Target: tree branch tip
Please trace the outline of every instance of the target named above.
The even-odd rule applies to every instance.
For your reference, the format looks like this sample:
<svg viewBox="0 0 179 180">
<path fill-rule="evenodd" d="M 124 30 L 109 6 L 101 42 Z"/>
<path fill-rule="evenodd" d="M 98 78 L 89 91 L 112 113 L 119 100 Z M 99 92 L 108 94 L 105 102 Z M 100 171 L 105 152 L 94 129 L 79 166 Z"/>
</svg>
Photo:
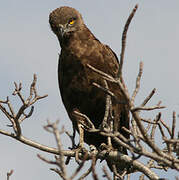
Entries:
<svg viewBox="0 0 179 180">
<path fill-rule="evenodd" d="M 19 85 L 19 90 L 23 89 L 22 88 L 22 82 L 20 82 Z"/>
<path fill-rule="evenodd" d="M 9 127 L 13 127 L 13 125 L 8 124 L 5 126 Z"/>
<path fill-rule="evenodd" d="M 39 154 L 37 154 L 38 159 L 41 155 Z"/>
<path fill-rule="evenodd" d="M 17 86 L 17 84 L 14 80 L 14 84 L 16 88 Z"/>
<path fill-rule="evenodd" d="M 136 12 L 139 6 L 137 5 L 139 4 L 136 4 L 132 11 L 132 12 L 129 17 L 132 19 L 132 18 Z"/>
<path fill-rule="evenodd" d="M 8 95 L 5 101 L 1 100 L 0 99 L 0 103 L 2 103 L 7 104 L 7 103 L 9 99 L 7 98 L 9 98 Z"/>
<path fill-rule="evenodd" d="M 45 95 L 41 97 L 44 98 L 48 97 L 48 94 L 45 94 Z"/>
<path fill-rule="evenodd" d="M 37 79 L 37 74 L 35 72 L 33 75 L 34 80 L 35 79 Z"/>
<path fill-rule="evenodd" d="M 60 121 L 59 119 L 54 122 L 50 122 L 47 118 L 47 125 L 43 126 L 46 127 L 53 127 L 58 125 Z"/>
<path fill-rule="evenodd" d="M 37 80 L 37 75 L 35 73 L 33 76 L 33 80 L 31 86 L 31 88 L 33 88 L 35 87 Z M 35 89 L 33 89 L 33 90 L 34 90 Z"/>
<path fill-rule="evenodd" d="M 135 9 L 137 10 L 139 6 L 137 3 L 134 8 Z"/>
<path fill-rule="evenodd" d="M 13 169 L 11 170 L 8 172 L 7 171 L 7 176 L 11 176 L 13 174 L 14 170 Z"/>
<path fill-rule="evenodd" d="M 49 162 L 46 158 L 39 154 L 37 154 L 37 157 L 43 161 L 49 163 Z"/>
<path fill-rule="evenodd" d="M 48 97 L 48 94 L 46 94 L 42 96 L 38 96 L 37 98 L 38 100 L 41 99 Z"/>
<path fill-rule="evenodd" d="M 144 64 L 143 61 L 140 61 L 140 69 L 143 69 Z"/>
</svg>

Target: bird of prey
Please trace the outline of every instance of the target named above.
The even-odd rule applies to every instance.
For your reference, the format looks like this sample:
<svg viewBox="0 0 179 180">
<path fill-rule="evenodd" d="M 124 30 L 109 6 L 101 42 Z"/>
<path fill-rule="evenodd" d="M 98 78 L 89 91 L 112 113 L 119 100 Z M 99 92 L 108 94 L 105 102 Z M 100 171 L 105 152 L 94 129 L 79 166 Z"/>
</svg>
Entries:
<svg viewBox="0 0 179 180">
<path fill-rule="evenodd" d="M 119 78 L 119 63 L 116 54 L 111 50 L 109 46 L 102 44 L 91 32 L 84 23 L 82 16 L 76 9 L 65 6 L 56 9 L 50 13 L 49 22 L 52 30 L 58 38 L 61 48 L 61 52 L 59 56 L 58 77 L 59 83 L 59 87 L 63 103 L 75 129 L 80 133 L 82 133 L 78 125 L 81 116 L 74 113 L 74 111 L 86 115 L 97 129 L 99 128 L 102 123 L 105 114 L 106 98 L 106 93 L 100 89 L 94 86 L 94 82 L 105 88 L 106 83 L 102 77 L 87 67 L 88 64 L 101 71 L 115 78 Z M 112 98 L 112 108 L 111 113 L 114 119 L 115 125 L 115 130 L 121 133 L 124 137 L 129 138 L 129 136 L 122 128 L 123 126 L 129 129 L 129 112 L 126 104 L 117 101 Z M 107 138 L 96 132 L 92 132 L 84 130 L 80 143 L 82 146 L 83 141 L 90 145 L 94 145 L 98 149 L 102 143 L 107 143 Z M 125 101 L 125 100 L 117 85 L 111 82 L 107 82 L 108 87 L 111 92 L 115 94 L 119 101 Z M 116 148 L 120 149 L 119 145 L 117 146 L 113 141 L 112 144 Z M 125 149 L 124 153 L 126 153 Z"/>
</svg>

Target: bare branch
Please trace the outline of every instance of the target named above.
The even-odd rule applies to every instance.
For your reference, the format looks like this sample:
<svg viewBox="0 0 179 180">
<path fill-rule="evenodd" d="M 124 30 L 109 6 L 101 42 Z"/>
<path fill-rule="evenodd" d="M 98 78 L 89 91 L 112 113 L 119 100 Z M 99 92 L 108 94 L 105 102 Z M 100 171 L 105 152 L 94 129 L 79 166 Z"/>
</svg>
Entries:
<svg viewBox="0 0 179 180">
<path fill-rule="evenodd" d="M 75 111 L 72 112 L 74 113 L 79 116 L 80 116 L 85 119 L 85 122 L 80 121 L 80 122 L 84 127 L 85 128 L 95 130 L 96 128 L 95 127 L 89 118 L 85 115 L 75 110 Z"/>
<path fill-rule="evenodd" d="M 63 173 L 58 169 L 56 168 L 51 168 L 49 169 L 55 172 L 64 180 L 68 180 L 68 178 L 64 177 Z"/>
<path fill-rule="evenodd" d="M 11 175 L 12 175 L 14 171 L 13 170 L 9 170 L 11 171 L 7 173 L 7 180 L 9 180 Z"/>
<path fill-rule="evenodd" d="M 112 180 L 112 179 L 109 174 L 105 166 L 103 166 L 103 168 L 104 176 L 102 176 L 107 178 L 107 180 Z"/>
<path fill-rule="evenodd" d="M 92 84 L 96 87 L 100 89 L 105 92 L 105 93 L 109 95 L 113 98 L 114 98 L 117 103 L 122 104 L 126 104 L 126 102 L 125 101 L 121 101 L 113 94 L 115 93 L 113 93 L 108 89 L 105 88 L 94 82 Z"/>
<path fill-rule="evenodd" d="M 124 59 L 124 55 L 125 51 L 126 43 L 127 32 L 132 19 L 133 18 L 138 7 L 138 5 L 136 5 L 132 11 L 132 12 L 128 18 L 124 27 L 123 33 L 122 36 L 122 48 L 120 58 L 119 74 L 119 77 L 122 77 L 122 71 Z"/>
<path fill-rule="evenodd" d="M 90 167 L 86 172 L 81 175 L 81 177 L 77 180 L 84 180 L 84 178 L 88 176 L 92 171 L 92 167 Z"/>
<path fill-rule="evenodd" d="M 155 87 L 151 92 L 146 98 L 141 105 L 142 107 L 145 106 L 155 93 L 156 91 Z"/>
<path fill-rule="evenodd" d="M 12 115 L 12 117 L 15 117 L 15 114 L 12 106 L 9 100 L 9 97 L 7 97 L 7 104 Z"/>
<path fill-rule="evenodd" d="M 49 164 L 52 164 L 57 165 L 57 162 L 55 161 L 49 160 L 46 158 L 39 154 L 37 154 L 37 157 L 43 161 Z"/>
<path fill-rule="evenodd" d="M 151 137 L 151 140 L 154 141 L 154 137 L 155 131 L 157 127 L 158 121 L 159 121 L 161 117 L 161 113 L 159 113 L 156 117 L 156 119 L 154 121 L 155 124 L 153 124 L 150 137 Z"/>
<path fill-rule="evenodd" d="M 141 119 L 142 121 L 150 124 L 156 124 L 158 123 L 151 121 L 153 120 L 147 119 L 149 120 L 145 119 Z"/>
<path fill-rule="evenodd" d="M 36 86 L 35 88 L 36 84 L 37 78 L 35 74 L 34 73 L 34 78 L 30 88 L 30 96 L 29 96 L 26 101 L 25 99 L 21 93 L 22 87 L 22 83 L 19 83 L 19 85 L 16 83 L 14 83 L 15 87 L 15 89 L 13 93 L 14 97 L 17 94 L 20 99 L 22 103 L 22 105 L 19 109 L 17 113 L 15 113 L 12 105 L 9 100 L 9 98 L 8 96 L 6 101 L 0 101 L 0 103 L 7 104 L 9 111 L 1 104 L 0 105 L 0 109 L 6 116 L 10 121 L 12 124 L 12 126 L 16 135 L 19 137 L 22 135 L 20 123 L 24 122 L 22 121 L 28 118 L 32 115 L 34 108 L 34 107 L 30 105 L 34 104 L 37 100 L 38 100 L 47 96 L 48 95 L 43 96 L 39 96 L 37 95 Z M 24 111 L 31 106 L 31 108 L 30 112 L 27 114 L 26 115 Z M 33 93 L 35 94 L 34 98 L 32 100 Z"/>
<path fill-rule="evenodd" d="M 86 161 L 86 159 L 85 157 L 76 169 L 74 173 L 73 173 L 69 179 L 72 180 L 76 177 L 82 168 L 83 168 Z"/>
<path fill-rule="evenodd" d="M 128 163 L 134 167 L 134 169 L 136 169 L 143 173 L 149 178 L 154 180 L 158 180 L 159 178 L 156 174 L 143 164 L 140 162 L 136 160 L 134 160 L 130 157 L 126 155 L 120 155 L 122 154 L 116 151 L 111 151 L 110 153 L 109 151 L 109 156 L 111 159 L 112 160 L 115 162 L 123 162 Z M 104 151 L 99 154 L 102 155 L 106 153 L 106 151 Z"/>
<path fill-rule="evenodd" d="M 160 120 L 160 121 L 162 124 L 167 130 L 170 136 L 172 136 L 172 132 L 169 126 L 161 119 Z"/>
<path fill-rule="evenodd" d="M 7 104 L 7 101 L 1 101 L 0 103 L 0 109 L 6 116 L 11 122 L 13 125 L 12 119 L 14 118 L 12 116 L 6 109 L 2 104 L 1 106 L 1 103 Z"/>
<path fill-rule="evenodd" d="M 60 133 L 57 127 L 57 124 L 60 122 L 58 121 L 54 122 L 56 123 L 50 123 L 49 121 L 46 127 L 46 129 L 52 129 L 52 131 L 55 137 L 58 148 L 59 157 L 57 158 L 59 162 L 58 164 L 61 170 L 64 177 L 67 177 L 67 173 L 66 171 L 64 159 L 64 155 L 62 151 L 62 146 L 60 137 Z"/>
<path fill-rule="evenodd" d="M 111 76 L 95 68 L 89 64 L 87 64 L 87 67 L 95 72 L 100 75 L 106 80 L 113 82 L 116 82 L 116 80 Z"/>
<path fill-rule="evenodd" d="M 103 120 L 101 124 L 102 131 L 103 129 L 104 131 L 106 127 L 107 128 L 109 129 L 110 128 L 110 124 L 108 123 L 108 119 L 112 117 L 110 117 L 111 101 L 111 96 L 110 95 L 106 95 L 106 96 L 105 111 Z M 104 81 L 105 85 L 105 89 L 109 89 L 108 86 L 107 82 L 106 81 L 105 79 Z M 112 128 L 111 131 L 113 130 Z"/>
<path fill-rule="evenodd" d="M 23 111 L 24 118 L 23 116 L 20 120 L 19 118 L 19 123 L 21 123 L 26 119 L 32 116 L 32 115 L 34 111 L 34 106 L 31 106 L 31 108 L 28 114 L 25 114 Z"/>
<path fill-rule="evenodd" d="M 172 140 L 175 136 L 175 132 L 176 122 L 176 112 L 174 110 L 173 114 L 173 118 L 172 127 L 172 131 L 171 138 Z"/>
<path fill-rule="evenodd" d="M 155 105 L 157 106 L 147 107 L 141 107 L 143 106 L 139 107 L 136 107 L 131 109 L 131 111 L 134 111 L 132 112 L 137 111 L 144 110 L 149 111 L 153 110 L 167 108 L 165 106 L 161 106 Z"/>
<path fill-rule="evenodd" d="M 97 176 L 95 168 L 96 162 L 96 158 L 93 154 L 92 156 L 92 166 L 91 164 L 93 178 L 95 180 L 99 180 L 98 176 Z"/>
<path fill-rule="evenodd" d="M 164 139 L 166 142 L 176 144 L 174 143 L 179 143 L 179 139 Z"/>
<path fill-rule="evenodd" d="M 136 87 L 131 98 L 132 103 L 134 103 L 135 98 L 138 92 L 139 92 L 140 86 L 140 82 L 143 71 L 143 62 L 140 62 L 139 71 L 136 81 Z"/>
<path fill-rule="evenodd" d="M 14 82 L 15 88 L 14 92 L 11 94 L 15 96 L 16 95 L 18 95 L 24 105 L 25 101 L 24 98 L 20 92 L 22 88 L 22 83 L 19 83 L 19 87 L 16 82 Z"/>
</svg>

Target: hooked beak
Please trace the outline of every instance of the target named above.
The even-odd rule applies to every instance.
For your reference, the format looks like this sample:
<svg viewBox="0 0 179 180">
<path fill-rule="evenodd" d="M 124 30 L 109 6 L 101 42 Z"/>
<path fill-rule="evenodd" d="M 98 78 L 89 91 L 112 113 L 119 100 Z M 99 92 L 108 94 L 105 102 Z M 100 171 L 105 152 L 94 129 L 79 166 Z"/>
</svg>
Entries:
<svg viewBox="0 0 179 180">
<path fill-rule="evenodd" d="M 62 38 L 64 35 L 67 31 L 66 27 L 60 24 L 59 25 L 59 32 Z"/>
</svg>

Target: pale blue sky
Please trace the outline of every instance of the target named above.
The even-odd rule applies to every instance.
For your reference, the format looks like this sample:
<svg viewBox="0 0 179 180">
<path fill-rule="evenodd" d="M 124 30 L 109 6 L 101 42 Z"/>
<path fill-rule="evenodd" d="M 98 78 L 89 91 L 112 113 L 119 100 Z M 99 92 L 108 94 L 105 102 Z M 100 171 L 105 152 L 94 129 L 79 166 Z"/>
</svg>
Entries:
<svg viewBox="0 0 179 180">
<path fill-rule="evenodd" d="M 110 0 L 91 0 L 87 1 L 81 0 L 72 1 L 56 0 L 46 1 L 40 0 L 22 1 L 24 0 L 13 1 L 7 0 L 0 3 L 0 59 L 1 63 L 0 70 L 0 78 L 1 88 L 0 99 L 4 99 L 8 95 L 16 107 L 20 105 L 13 96 L 11 97 L 14 81 L 22 81 L 25 93 L 27 96 L 27 87 L 30 83 L 34 72 L 38 75 L 38 89 L 40 94 L 48 94 L 49 97 L 38 102 L 35 106 L 34 114 L 31 119 L 27 120 L 23 123 L 24 132 L 25 136 L 48 145 L 55 145 L 54 138 L 43 130 L 42 126 L 46 124 L 47 119 L 53 121 L 60 119 L 61 125 L 65 125 L 66 129 L 71 130 L 71 123 L 67 117 L 61 101 L 58 88 L 57 76 L 58 53 L 60 49 L 57 39 L 50 29 L 48 22 L 48 16 L 51 11 L 58 7 L 65 5 L 73 7 L 79 10 L 83 16 L 85 22 L 89 28 L 100 41 L 109 45 L 119 56 L 120 52 L 122 30 L 128 16 L 135 4 L 139 3 L 139 8 L 131 24 L 128 34 L 124 68 L 124 77 L 131 93 L 135 85 L 135 79 L 138 72 L 138 67 L 141 60 L 144 62 L 144 74 L 142 80 L 142 89 L 137 98 L 136 104 L 140 103 L 154 87 L 158 90 L 150 104 L 156 104 L 160 99 L 168 109 L 162 111 L 164 120 L 171 123 L 172 111 L 175 110 L 178 114 L 179 104 L 179 70 L 178 50 L 179 34 L 179 25 L 178 21 L 179 15 L 179 0 L 170 1 L 164 0 L 153 1 L 141 0 Z M 0 135 L 0 144 L 1 148 L 0 159 L 0 179 L 5 179 L 6 172 L 12 169 L 16 170 L 10 180 L 22 180 L 49 179 L 53 180 L 58 179 L 57 175 L 49 171 L 50 166 L 39 160 L 35 155 L 40 152 L 7 137 Z M 11 130 L 5 126 L 8 122 L 1 112 L 0 116 L 1 120 L 0 128 Z M 63 138 L 65 143 L 67 139 Z M 45 153 L 40 153 L 46 155 Z"/>
</svg>

